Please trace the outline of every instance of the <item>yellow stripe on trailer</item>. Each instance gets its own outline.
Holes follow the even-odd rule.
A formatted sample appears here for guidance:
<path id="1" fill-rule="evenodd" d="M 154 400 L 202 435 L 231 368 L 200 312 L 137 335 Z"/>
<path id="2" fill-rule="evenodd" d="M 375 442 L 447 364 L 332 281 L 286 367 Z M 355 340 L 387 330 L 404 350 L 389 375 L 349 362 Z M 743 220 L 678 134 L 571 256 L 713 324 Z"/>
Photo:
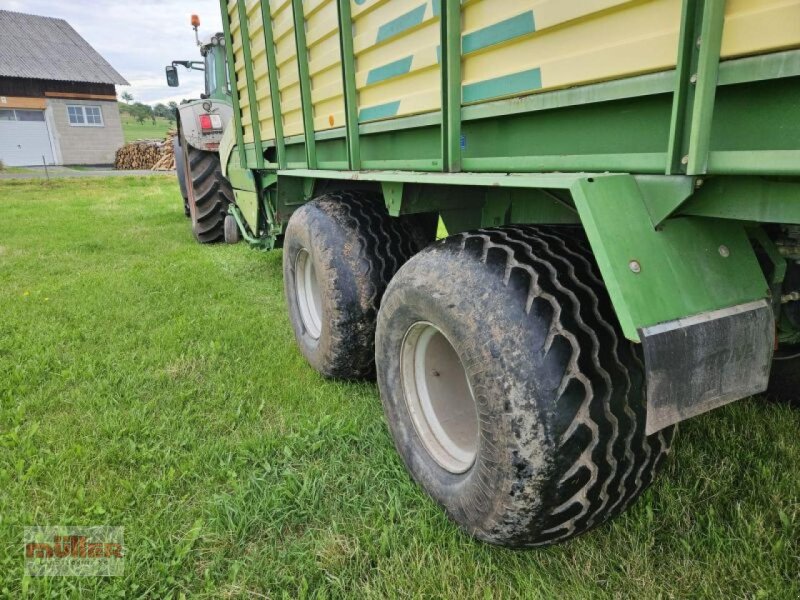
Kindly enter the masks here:
<path id="1" fill-rule="evenodd" d="M 345 125 L 344 90 L 341 71 L 341 53 L 340 48 L 337 0 L 316 0 L 303 3 L 310 82 L 311 98 L 315 132 Z"/>
<path id="2" fill-rule="evenodd" d="M 271 10 L 276 59 L 278 70 L 278 86 L 280 93 L 281 114 L 283 123 L 283 131 L 285 136 L 300 135 L 304 133 L 301 96 L 297 66 L 297 54 L 294 30 L 294 19 L 291 0 L 270 0 L 269 5 Z"/>
<path id="3" fill-rule="evenodd" d="M 264 23 L 260 0 L 249 0 L 246 5 L 250 43 L 250 53 L 252 65 L 257 112 L 261 137 L 263 141 L 274 139 L 274 125 L 268 74 L 266 48 L 264 33 Z"/>
<path id="4" fill-rule="evenodd" d="M 465 47 L 462 69 L 465 103 L 479 102 L 499 97 L 529 94 L 539 91 L 667 69 L 676 63 L 681 4 L 678 0 L 653 0 L 642 2 L 611 0 L 588 2 L 576 0 L 547 1 L 519 0 L 505 4 L 490 0 L 470 2 L 464 6 L 465 33 L 462 39 Z M 491 7 L 498 7 L 497 16 L 487 23 L 481 19 L 492 13 Z"/>
<path id="5" fill-rule="evenodd" d="M 228 2 L 227 7 L 229 13 L 232 42 L 232 47 L 236 77 L 234 84 L 238 92 L 240 104 L 243 139 L 245 143 L 254 143 L 254 133 L 252 125 L 252 118 L 249 106 L 249 98 L 247 90 L 247 82 L 242 34 L 237 0 Z"/>
<path id="6" fill-rule="evenodd" d="M 610 80 L 675 68 L 682 4 L 679 0 L 525 0 L 468 0 L 462 4 L 462 73 L 465 103 L 476 103 L 497 98 L 524 95 L 542 91 Z M 721 55 L 722 59 L 800 47 L 800 0 L 727 0 Z"/>
<path id="7" fill-rule="evenodd" d="M 731 58 L 800 47 L 800 0 L 727 0 L 721 52 L 721 58 Z"/>
<path id="8" fill-rule="evenodd" d="M 364 2 L 351 2 L 359 115 L 361 122 L 441 110 L 441 77 L 438 56 L 440 41 L 440 23 L 437 0 L 394 1 L 375 0 Z"/>

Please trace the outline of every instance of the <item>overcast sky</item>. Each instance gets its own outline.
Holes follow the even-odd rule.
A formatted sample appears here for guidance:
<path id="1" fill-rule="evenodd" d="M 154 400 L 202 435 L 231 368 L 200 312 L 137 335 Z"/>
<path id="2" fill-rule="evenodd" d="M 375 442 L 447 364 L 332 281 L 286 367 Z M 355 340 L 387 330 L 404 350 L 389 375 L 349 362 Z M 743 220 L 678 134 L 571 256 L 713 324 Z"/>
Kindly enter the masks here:
<path id="1" fill-rule="evenodd" d="M 190 24 L 190 15 L 195 12 L 201 18 L 200 37 L 207 37 L 221 29 L 220 5 L 218 0 L 135 0 L 131 1 L 109 0 L 0 0 L 0 9 L 4 9 L 64 19 L 106 59 L 132 86 L 117 86 L 118 95 L 125 91 L 131 92 L 136 100 L 148 103 L 179 101 L 183 98 L 197 98 L 203 90 L 202 72 L 188 72 L 179 66 L 180 88 L 170 88 L 166 85 L 164 67 L 173 60 L 200 59 Z"/>

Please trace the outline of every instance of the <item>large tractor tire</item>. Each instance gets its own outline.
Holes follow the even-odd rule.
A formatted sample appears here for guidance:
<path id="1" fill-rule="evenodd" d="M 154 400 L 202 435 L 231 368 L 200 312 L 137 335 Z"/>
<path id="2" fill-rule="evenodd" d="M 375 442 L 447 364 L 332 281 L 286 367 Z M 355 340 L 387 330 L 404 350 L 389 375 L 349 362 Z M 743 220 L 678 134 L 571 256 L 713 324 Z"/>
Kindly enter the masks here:
<path id="1" fill-rule="evenodd" d="M 183 152 L 180 142 L 179 134 L 173 137 L 173 147 L 176 169 L 176 174 L 183 203 L 184 213 L 187 218 L 191 217 L 190 207 L 188 201 L 188 195 L 187 184 L 185 176 L 185 168 Z"/>
<path id="2" fill-rule="evenodd" d="M 526 227 L 506 227 L 459 234 L 435 244 L 405 263 L 387 288 L 379 314 L 376 339 L 377 378 L 388 423 L 396 447 L 414 479 L 431 495 L 457 524 L 481 540 L 510 547 L 531 547 L 561 542 L 586 531 L 625 510 L 649 486 L 669 450 L 673 434 L 672 428 L 646 437 L 643 365 L 634 346 L 623 337 L 591 253 L 566 230 Z"/>
<path id="3" fill-rule="evenodd" d="M 415 253 L 421 249 L 408 223 L 389 216 L 381 198 L 370 194 L 350 192 L 337 192 L 320 197 L 304 205 L 293 213 L 285 231 L 283 263 L 285 293 L 291 321 L 300 350 L 313 368 L 327 377 L 343 379 L 369 378 L 374 376 L 374 342 L 375 324 L 379 306 L 386 287 L 398 269 Z"/>
<path id="4" fill-rule="evenodd" d="M 205 244 L 224 241 L 224 222 L 230 205 L 234 200 L 233 188 L 222 174 L 219 154 L 203 151 L 190 146 L 184 141 L 184 163 L 193 234 L 198 242 Z"/>
<path id="5" fill-rule="evenodd" d="M 777 352 L 773 361 L 768 388 L 765 395 L 769 400 L 788 404 L 795 407 L 800 407 L 800 346 L 794 346 Z"/>

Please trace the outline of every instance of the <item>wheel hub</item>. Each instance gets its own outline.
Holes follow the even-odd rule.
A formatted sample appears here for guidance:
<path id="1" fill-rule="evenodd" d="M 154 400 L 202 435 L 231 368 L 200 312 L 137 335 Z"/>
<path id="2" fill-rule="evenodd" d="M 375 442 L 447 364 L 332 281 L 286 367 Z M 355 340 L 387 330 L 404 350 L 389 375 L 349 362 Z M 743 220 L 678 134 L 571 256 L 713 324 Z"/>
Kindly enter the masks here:
<path id="1" fill-rule="evenodd" d="M 295 268 L 294 273 L 297 298 L 301 319 L 308 334 L 315 339 L 319 339 L 321 334 L 322 312 L 321 295 L 312 258 L 307 250 L 303 248 L 298 253 L 295 260 Z"/>
<path id="2" fill-rule="evenodd" d="M 480 427 L 475 399 L 463 365 L 454 347 L 437 327 L 427 322 L 417 322 L 408 329 L 403 341 L 401 351 L 401 372 L 405 402 L 414 427 L 427 452 L 443 468 L 452 473 L 463 473 L 473 465 L 477 454 Z"/>

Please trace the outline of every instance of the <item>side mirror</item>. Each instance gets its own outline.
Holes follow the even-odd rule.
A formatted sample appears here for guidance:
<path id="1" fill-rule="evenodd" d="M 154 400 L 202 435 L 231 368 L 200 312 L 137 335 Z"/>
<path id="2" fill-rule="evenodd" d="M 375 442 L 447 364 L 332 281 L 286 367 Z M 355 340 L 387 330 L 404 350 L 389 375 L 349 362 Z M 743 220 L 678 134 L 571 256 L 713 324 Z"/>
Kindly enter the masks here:
<path id="1" fill-rule="evenodd" d="M 175 66 L 170 65 L 165 67 L 167 83 L 168 87 L 179 87 L 179 78 L 177 70 Z"/>

